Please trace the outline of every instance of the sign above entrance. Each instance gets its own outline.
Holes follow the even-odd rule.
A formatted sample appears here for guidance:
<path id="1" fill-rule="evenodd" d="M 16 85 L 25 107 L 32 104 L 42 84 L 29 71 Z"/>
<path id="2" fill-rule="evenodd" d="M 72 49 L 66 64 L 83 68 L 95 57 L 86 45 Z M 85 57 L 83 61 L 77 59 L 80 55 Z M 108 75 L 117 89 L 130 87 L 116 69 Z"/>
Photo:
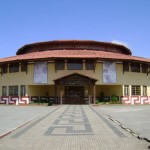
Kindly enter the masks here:
<path id="1" fill-rule="evenodd" d="M 88 84 L 88 82 L 83 80 L 66 80 L 62 81 L 62 84 L 65 85 L 70 85 L 71 87 L 71 85 L 75 86 L 79 86 Z"/>
<path id="2" fill-rule="evenodd" d="M 54 80 L 56 84 L 60 84 L 68 86 L 82 86 L 86 85 L 95 84 L 95 83 L 97 80 L 83 75 L 77 74 L 79 73 L 75 73 L 58 79 L 56 80 Z"/>

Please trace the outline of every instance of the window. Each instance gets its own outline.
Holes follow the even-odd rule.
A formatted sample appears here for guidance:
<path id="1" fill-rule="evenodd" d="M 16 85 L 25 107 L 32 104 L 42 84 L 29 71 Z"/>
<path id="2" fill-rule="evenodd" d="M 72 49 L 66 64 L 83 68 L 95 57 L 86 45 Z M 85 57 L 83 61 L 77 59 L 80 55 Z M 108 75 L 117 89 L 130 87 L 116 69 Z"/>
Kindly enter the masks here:
<path id="1" fill-rule="evenodd" d="M 6 63 L 5 65 L 2 65 L 1 68 L 2 73 L 7 73 L 8 71 L 7 67 L 8 68 L 7 64 Z"/>
<path id="2" fill-rule="evenodd" d="M 147 73 L 148 69 L 148 66 L 146 64 L 142 64 L 142 73 Z"/>
<path id="3" fill-rule="evenodd" d="M 21 85 L 20 88 L 20 96 L 25 96 L 26 94 L 26 86 L 25 85 Z"/>
<path id="4" fill-rule="evenodd" d="M 57 60 L 56 63 L 56 70 L 64 70 L 65 66 L 64 60 Z"/>
<path id="5" fill-rule="evenodd" d="M 27 72 L 27 62 L 22 62 L 21 65 L 21 71 L 23 72 Z"/>
<path id="6" fill-rule="evenodd" d="M 9 86 L 9 96 L 18 96 L 18 86 Z"/>
<path id="7" fill-rule="evenodd" d="M 129 71 L 129 62 L 123 62 L 123 71 Z"/>
<path id="8" fill-rule="evenodd" d="M 128 85 L 124 85 L 124 96 L 128 96 L 129 94 L 129 86 Z"/>
<path id="9" fill-rule="evenodd" d="M 86 60 L 86 70 L 94 70 L 94 61 L 92 60 Z"/>
<path id="10" fill-rule="evenodd" d="M 83 69 L 83 65 L 82 60 L 68 60 L 68 70 L 82 70 Z"/>
<path id="11" fill-rule="evenodd" d="M 141 93 L 140 86 L 132 86 L 131 93 L 132 91 L 132 95 L 140 95 Z"/>
<path id="12" fill-rule="evenodd" d="M 2 96 L 7 96 L 7 86 L 2 86 Z"/>
<path id="13" fill-rule="evenodd" d="M 13 64 L 9 64 L 9 71 L 10 73 L 15 72 L 19 72 L 19 63 L 11 63 Z"/>
<path id="14" fill-rule="evenodd" d="M 143 96 L 147 96 L 147 87 L 145 86 L 143 86 Z"/>
<path id="15" fill-rule="evenodd" d="M 131 63 L 131 72 L 140 72 L 140 64 L 138 63 Z"/>

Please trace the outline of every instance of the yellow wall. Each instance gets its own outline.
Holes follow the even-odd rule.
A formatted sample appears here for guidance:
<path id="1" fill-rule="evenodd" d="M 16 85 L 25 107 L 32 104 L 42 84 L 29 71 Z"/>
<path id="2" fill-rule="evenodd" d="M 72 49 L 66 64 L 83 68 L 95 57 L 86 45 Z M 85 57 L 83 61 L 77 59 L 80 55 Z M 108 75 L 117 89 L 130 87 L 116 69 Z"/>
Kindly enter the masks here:
<path id="1" fill-rule="evenodd" d="M 28 85 L 33 84 L 33 80 L 34 74 L 33 75 L 34 68 L 34 64 L 28 64 L 28 70 L 27 74 L 26 72 L 24 72 L 8 73 L 4 74 L 1 76 L 0 77 L 0 84 L 3 85 L 8 85 L 6 86 L 13 85 Z"/>
<path id="2" fill-rule="evenodd" d="M 97 86 L 98 84 L 96 91 L 98 97 L 101 91 L 105 93 L 107 95 L 106 96 L 110 94 L 110 95 L 114 94 L 118 95 L 122 95 L 122 85 L 145 85 L 149 87 L 148 90 L 148 95 L 150 95 L 150 72 L 148 76 L 144 73 L 140 73 L 128 72 L 123 73 L 122 64 L 117 64 L 117 83 L 115 84 L 108 85 L 103 83 L 102 81 L 102 77 L 103 73 L 102 72 L 103 66 L 101 62 L 99 63 L 97 63 L 96 66 L 95 71 L 91 70 L 85 70 L 85 63 L 83 69 L 84 70 L 67 70 L 67 63 L 65 66 L 65 70 L 59 70 L 55 71 L 54 63 L 48 63 L 48 83 L 44 85 L 47 85 L 48 86 L 46 86 L 39 84 L 34 84 L 33 77 L 34 79 L 34 63 L 32 63 L 28 64 L 28 72 L 8 73 L 4 74 L 0 76 L 0 95 L 2 95 L 2 86 L 19 85 L 17 86 L 23 85 L 27 85 L 27 93 L 30 97 L 31 95 L 31 90 L 33 91 L 32 95 L 36 94 L 41 96 L 41 94 L 44 95 L 48 90 L 48 93 L 54 95 L 54 87 L 48 85 L 54 85 L 54 84 L 53 80 L 72 73 L 79 73 L 87 75 L 98 80 L 96 83 Z M 34 85 L 42 85 L 40 86 L 32 86 Z M 116 86 L 111 86 L 114 85 Z"/>
<path id="3" fill-rule="evenodd" d="M 97 85 L 96 88 L 96 96 L 99 97 L 101 96 L 101 92 L 103 92 L 104 96 L 110 96 L 114 95 L 118 96 L 122 96 L 123 92 L 122 94 L 122 86 L 120 85 Z"/>
<path id="4" fill-rule="evenodd" d="M 147 74 L 145 73 L 127 72 L 124 72 L 123 74 L 122 68 L 122 64 L 117 64 L 117 84 L 132 85 L 145 85 L 150 86 L 150 73 L 147 77 Z"/>
<path id="5" fill-rule="evenodd" d="M 103 66 L 101 64 L 97 64 L 96 67 L 95 71 L 91 70 L 85 70 L 85 66 L 83 69 L 84 70 L 67 70 L 67 66 L 65 67 L 66 69 L 64 70 L 59 70 L 55 71 L 54 64 L 50 63 L 48 66 L 48 80 L 49 84 L 54 84 L 53 80 L 54 80 L 63 76 L 65 76 L 69 74 L 76 73 L 78 72 L 79 73 L 83 74 L 88 75 L 96 79 L 101 80 L 98 82 L 102 82 L 102 74 L 100 70 L 101 67 L 99 66 Z"/>
<path id="6" fill-rule="evenodd" d="M 148 96 L 150 96 L 150 87 L 148 87 L 147 93 L 148 91 Z"/>
<path id="7" fill-rule="evenodd" d="M 54 86 L 50 85 L 29 85 L 27 89 L 28 89 L 27 92 L 29 96 L 54 96 Z"/>

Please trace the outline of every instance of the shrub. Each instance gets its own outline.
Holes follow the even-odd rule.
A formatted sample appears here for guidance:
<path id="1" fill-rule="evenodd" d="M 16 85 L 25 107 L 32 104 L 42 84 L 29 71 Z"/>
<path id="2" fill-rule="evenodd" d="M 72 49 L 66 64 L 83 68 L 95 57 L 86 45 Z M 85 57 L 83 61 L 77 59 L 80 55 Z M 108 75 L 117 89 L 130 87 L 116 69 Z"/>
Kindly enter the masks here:
<path id="1" fill-rule="evenodd" d="M 100 103 L 99 102 L 99 100 L 96 100 L 96 104 Z"/>
<path id="2" fill-rule="evenodd" d="M 112 95 L 111 98 L 111 103 L 115 104 L 116 103 L 118 102 L 118 97 L 114 95 Z"/>

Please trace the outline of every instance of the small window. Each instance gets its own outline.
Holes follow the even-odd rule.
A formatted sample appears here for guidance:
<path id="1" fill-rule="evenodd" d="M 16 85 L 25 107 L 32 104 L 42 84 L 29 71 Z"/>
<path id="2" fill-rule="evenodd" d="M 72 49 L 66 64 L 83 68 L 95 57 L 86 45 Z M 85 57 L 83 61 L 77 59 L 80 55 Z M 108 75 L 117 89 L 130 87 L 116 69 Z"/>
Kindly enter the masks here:
<path id="1" fill-rule="evenodd" d="M 15 72 L 19 72 L 19 63 L 12 63 L 10 64 L 9 65 L 9 72 L 11 73 Z"/>
<path id="2" fill-rule="evenodd" d="M 145 86 L 143 86 L 143 96 L 147 96 L 147 87 Z"/>
<path id="3" fill-rule="evenodd" d="M 18 86 L 9 86 L 9 96 L 18 96 Z"/>
<path id="4" fill-rule="evenodd" d="M 27 72 L 27 62 L 22 62 L 21 65 L 21 71 L 23 72 Z"/>
<path id="5" fill-rule="evenodd" d="M 140 72 L 140 64 L 138 63 L 131 63 L 131 72 Z"/>
<path id="6" fill-rule="evenodd" d="M 2 86 L 2 96 L 7 96 L 7 86 Z"/>
<path id="7" fill-rule="evenodd" d="M 64 60 L 57 60 L 56 63 L 56 70 L 64 70 L 65 66 Z"/>
<path id="8" fill-rule="evenodd" d="M 123 71 L 125 71 L 129 72 L 129 62 L 123 62 Z"/>
<path id="9" fill-rule="evenodd" d="M 26 94 L 26 86 L 25 85 L 21 85 L 20 88 L 20 96 L 25 96 Z"/>
<path id="10" fill-rule="evenodd" d="M 92 60 L 86 60 L 86 70 L 94 70 L 94 61 Z"/>
<path id="11" fill-rule="evenodd" d="M 129 96 L 129 87 L 130 86 L 126 85 L 124 87 L 124 96 Z"/>
<path id="12" fill-rule="evenodd" d="M 146 64 L 142 64 L 142 73 L 147 73 L 148 69 L 148 66 Z"/>
<path id="13" fill-rule="evenodd" d="M 83 69 L 83 65 L 82 60 L 68 60 L 68 67 L 67 65 L 68 69 L 69 70 L 82 70 Z"/>
<path id="14" fill-rule="evenodd" d="M 1 66 L 1 70 L 2 74 L 9 72 L 8 71 L 8 67 L 6 63 L 5 65 L 3 65 Z"/>
<path id="15" fill-rule="evenodd" d="M 132 86 L 131 93 L 132 91 L 132 95 L 140 95 L 141 93 L 140 86 Z"/>

